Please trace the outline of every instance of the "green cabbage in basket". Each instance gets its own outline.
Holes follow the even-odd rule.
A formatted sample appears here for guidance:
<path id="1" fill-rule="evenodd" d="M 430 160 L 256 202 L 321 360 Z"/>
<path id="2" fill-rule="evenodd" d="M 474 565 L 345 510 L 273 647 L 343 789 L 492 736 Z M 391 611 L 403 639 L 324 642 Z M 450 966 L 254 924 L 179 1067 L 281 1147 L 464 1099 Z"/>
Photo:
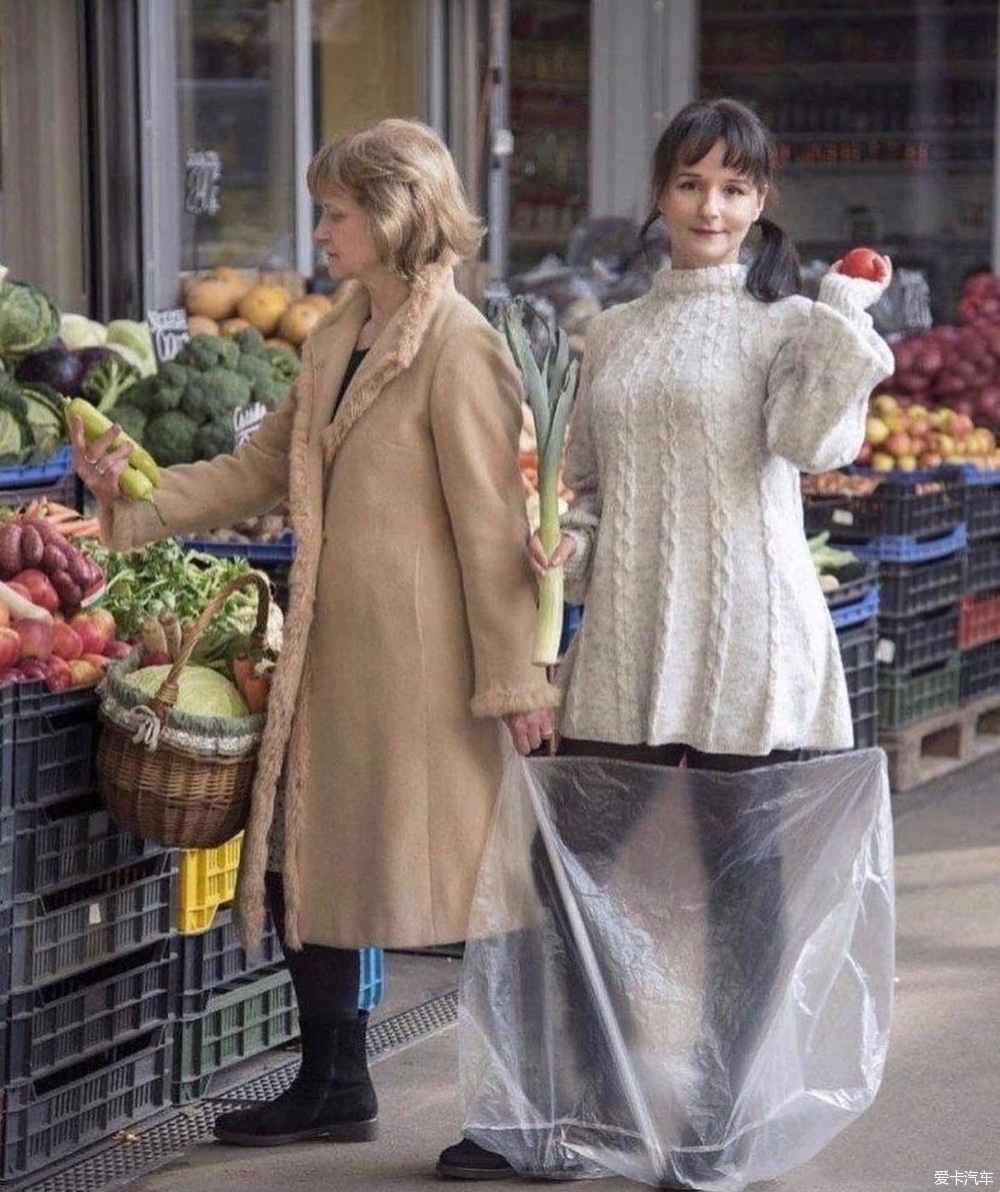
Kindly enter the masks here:
<path id="1" fill-rule="evenodd" d="M 235 685 L 224 676 L 207 667 L 189 664 L 180 671 L 177 698 L 173 710 L 191 715 L 236 719 L 250 716 L 249 709 Z M 155 665 L 141 668 L 123 676 L 126 683 L 150 698 L 156 695 L 171 669 L 170 665 Z"/>

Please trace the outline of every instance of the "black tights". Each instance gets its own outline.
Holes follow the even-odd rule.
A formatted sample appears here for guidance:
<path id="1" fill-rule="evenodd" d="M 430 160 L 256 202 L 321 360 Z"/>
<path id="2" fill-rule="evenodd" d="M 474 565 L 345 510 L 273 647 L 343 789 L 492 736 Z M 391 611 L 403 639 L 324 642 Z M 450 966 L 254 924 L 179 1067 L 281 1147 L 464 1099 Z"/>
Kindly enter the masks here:
<path id="1" fill-rule="evenodd" d="M 357 1020 L 359 1012 L 360 954 L 357 949 L 345 949 L 307 943 L 298 951 L 286 946 L 284 889 L 282 875 L 274 871 L 267 871 L 265 878 L 268 901 L 295 990 L 300 1020 L 312 1026 L 323 1026 Z"/>
<path id="2" fill-rule="evenodd" d="M 771 991 L 777 979 L 783 941 L 781 860 L 778 855 L 758 856 L 750 866 L 739 859 L 758 850 L 748 847 L 748 833 L 763 833 L 764 839 L 777 828 L 775 807 L 757 807 L 751 817 L 740 814 L 746 803 L 739 790 L 720 790 L 712 800 L 695 800 L 693 808 L 699 848 L 708 883 L 705 1030 L 712 1043 L 703 1059 L 705 1134 L 724 1132 L 734 1093 L 742 1086 L 763 1025 Z M 578 1042 L 591 1072 L 605 1085 L 605 1109 L 621 1121 L 624 1107 L 615 1092 L 614 1066 L 590 1000 L 589 987 L 581 965 L 544 844 L 537 832 L 532 847 L 532 869 L 541 900 L 551 913 L 567 959 L 566 990 L 581 1037 Z M 562 739 L 559 753 L 670 766 L 685 764 L 693 769 L 730 773 L 802 759 L 802 751 L 775 751 L 764 758 L 700 753 L 685 746 L 616 746 L 600 742 Z M 570 848 L 591 861 L 610 862 L 645 809 L 639 799 L 622 802 L 620 820 L 612 823 L 606 814 L 595 828 L 583 815 L 559 826 Z M 606 958 L 609 992 L 613 989 L 614 958 Z M 628 1006 L 615 1006 L 624 1028 L 628 1025 Z"/>

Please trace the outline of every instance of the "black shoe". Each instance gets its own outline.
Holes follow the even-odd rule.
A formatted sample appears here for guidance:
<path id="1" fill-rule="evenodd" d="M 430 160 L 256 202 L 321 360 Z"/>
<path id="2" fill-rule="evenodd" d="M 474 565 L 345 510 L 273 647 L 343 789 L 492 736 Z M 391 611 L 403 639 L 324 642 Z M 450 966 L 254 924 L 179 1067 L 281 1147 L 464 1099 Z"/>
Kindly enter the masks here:
<path id="1" fill-rule="evenodd" d="M 463 1138 L 460 1142 L 446 1148 L 441 1152 L 436 1167 L 437 1174 L 444 1178 L 474 1180 L 492 1180 L 512 1178 L 516 1177 L 515 1169 L 500 1155 L 481 1147 L 472 1140 Z"/>
<path id="2" fill-rule="evenodd" d="M 369 1141 L 377 1137 L 378 1108 L 376 1094 L 368 1073 L 365 1051 L 366 1015 L 355 1022 L 330 1024 L 314 1027 L 302 1023 L 303 1057 L 299 1072 L 290 1087 L 276 1099 L 256 1107 L 224 1114 L 215 1119 L 213 1130 L 218 1141 L 232 1145 L 268 1147 L 315 1139 L 343 1142 Z"/>
<path id="3" fill-rule="evenodd" d="M 269 1147 L 310 1140 L 326 1140 L 334 1142 L 361 1142 L 375 1139 L 378 1133 L 377 1106 L 374 1090 L 370 1083 L 338 1089 L 318 1089 L 293 1083 L 289 1089 L 276 1099 L 258 1107 L 224 1114 L 215 1119 L 213 1131 L 219 1141 L 230 1145 Z"/>

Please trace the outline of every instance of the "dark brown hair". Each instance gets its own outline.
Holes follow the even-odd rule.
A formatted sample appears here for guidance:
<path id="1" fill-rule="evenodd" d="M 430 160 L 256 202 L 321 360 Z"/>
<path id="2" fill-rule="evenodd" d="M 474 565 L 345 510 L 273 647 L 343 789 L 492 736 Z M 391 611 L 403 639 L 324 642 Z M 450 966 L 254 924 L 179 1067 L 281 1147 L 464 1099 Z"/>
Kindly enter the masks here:
<path id="1" fill-rule="evenodd" d="M 759 191 L 773 190 L 776 167 L 776 151 L 772 136 L 758 116 L 746 105 L 727 97 L 689 103 L 678 112 L 659 138 L 652 158 L 650 211 L 640 233 L 643 239 L 660 216 L 658 204 L 665 186 L 680 169 L 700 162 L 720 139 L 724 144 L 723 165 L 748 177 Z M 792 242 L 780 227 L 762 216 L 756 224 L 761 235 L 761 246 L 748 271 L 747 288 L 759 300 L 769 302 L 799 291 L 801 282 L 798 255 Z"/>

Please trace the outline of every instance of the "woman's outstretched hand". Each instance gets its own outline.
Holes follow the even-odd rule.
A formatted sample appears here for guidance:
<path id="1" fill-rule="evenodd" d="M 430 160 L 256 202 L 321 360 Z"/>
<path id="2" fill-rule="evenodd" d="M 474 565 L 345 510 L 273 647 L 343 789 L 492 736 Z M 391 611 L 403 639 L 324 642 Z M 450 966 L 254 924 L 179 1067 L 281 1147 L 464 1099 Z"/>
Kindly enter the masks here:
<path id="1" fill-rule="evenodd" d="M 546 742 L 554 752 L 555 730 L 555 714 L 553 709 L 547 708 L 523 713 L 510 714 L 503 718 L 512 738 L 515 748 L 523 755 L 527 755 L 541 747 Z"/>
<path id="2" fill-rule="evenodd" d="M 70 431 L 73 448 L 73 459 L 74 469 L 101 506 L 111 506 L 120 495 L 119 480 L 128 464 L 133 444 L 125 442 L 117 444 L 123 429 L 116 424 L 91 443 L 86 442 L 82 420 L 77 417 L 71 419 Z"/>
<path id="3" fill-rule="evenodd" d="M 532 536 L 529 542 L 528 551 L 532 569 L 537 578 L 541 580 L 550 568 L 562 566 L 572 558 L 576 550 L 576 541 L 570 534 L 563 534 L 557 547 L 550 557 L 546 552 L 537 531 Z"/>

